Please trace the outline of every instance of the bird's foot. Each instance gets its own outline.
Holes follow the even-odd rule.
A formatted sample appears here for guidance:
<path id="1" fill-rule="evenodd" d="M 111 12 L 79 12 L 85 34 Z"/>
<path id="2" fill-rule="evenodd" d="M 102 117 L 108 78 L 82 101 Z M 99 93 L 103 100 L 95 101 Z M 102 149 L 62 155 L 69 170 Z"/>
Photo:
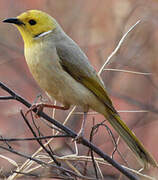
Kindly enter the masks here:
<path id="1" fill-rule="evenodd" d="M 42 112 L 45 104 L 43 103 L 35 103 L 37 104 L 33 104 L 28 110 L 25 114 L 26 117 L 28 114 L 29 113 L 35 110 L 36 110 L 35 117 L 38 118 L 39 118 L 38 112 L 39 113 L 41 110 Z"/>
<path id="2" fill-rule="evenodd" d="M 42 112 L 44 108 L 50 108 L 55 109 L 53 108 L 63 110 L 68 110 L 69 108 L 69 106 L 59 106 L 43 103 L 35 103 L 37 104 L 33 104 L 25 114 L 26 117 L 28 113 L 36 110 L 36 112 L 35 117 L 38 118 L 39 118 L 38 112 L 39 113 L 41 110 Z"/>

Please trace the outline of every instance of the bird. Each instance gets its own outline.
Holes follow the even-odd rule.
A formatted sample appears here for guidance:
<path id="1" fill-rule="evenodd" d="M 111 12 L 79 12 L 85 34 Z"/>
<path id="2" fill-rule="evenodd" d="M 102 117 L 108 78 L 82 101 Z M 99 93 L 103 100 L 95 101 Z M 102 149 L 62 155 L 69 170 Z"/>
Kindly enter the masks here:
<path id="1" fill-rule="evenodd" d="M 27 64 L 31 73 L 38 84 L 46 93 L 51 99 L 54 99 L 64 105 L 62 106 L 45 105 L 55 108 L 65 110 L 69 109 L 71 106 L 76 105 L 82 108 L 84 113 L 91 109 L 103 115 L 108 121 L 124 141 L 132 152 L 134 153 L 141 165 L 145 168 L 152 166 L 158 168 L 158 164 L 151 154 L 146 150 L 144 146 L 126 124 L 122 121 L 120 116 L 114 107 L 112 101 L 108 95 L 104 84 L 102 80 L 98 75 L 96 71 L 90 63 L 88 58 L 75 41 L 70 38 L 64 31 L 63 29 L 53 17 L 43 11 L 37 10 L 29 10 L 22 13 L 19 16 L 3 20 L 4 23 L 11 23 L 15 25 L 20 32 L 24 42 L 24 53 Z"/>

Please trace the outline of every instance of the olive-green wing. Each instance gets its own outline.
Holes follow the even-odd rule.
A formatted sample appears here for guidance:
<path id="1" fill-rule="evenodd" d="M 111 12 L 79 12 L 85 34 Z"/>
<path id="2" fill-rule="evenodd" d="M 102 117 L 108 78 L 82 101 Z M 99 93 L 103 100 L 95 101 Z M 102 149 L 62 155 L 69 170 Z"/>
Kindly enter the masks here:
<path id="1" fill-rule="evenodd" d="M 56 47 L 57 53 L 60 59 L 60 63 L 64 70 L 70 74 L 73 78 L 82 84 L 95 94 L 100 100 L 101 101 L 114 112 L 116 113 L 116 111 L 113 106 L 111 101 L 106 92 L 104 85 L 98 76 L 96 72 L 92 66 L 90 64 L 87 57 L 83 52 L 78 46 L 78 45 L 69 39 L 67 39 L 71 41 L 71 43 L 67 42 L 68 43 L 58 43 Z"/>

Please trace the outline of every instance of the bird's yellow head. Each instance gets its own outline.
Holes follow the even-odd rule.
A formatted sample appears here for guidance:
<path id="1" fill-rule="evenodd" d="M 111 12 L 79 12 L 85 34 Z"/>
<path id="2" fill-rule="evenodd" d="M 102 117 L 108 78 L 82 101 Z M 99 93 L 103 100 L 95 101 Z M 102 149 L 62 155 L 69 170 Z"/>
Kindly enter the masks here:
<path id="1" fill-rule="evenodd" d="M 46 33 L 56 28 L 56 21 L 50 16 L 46 13 L 38 10 L 30 10 L 21 14 L 15 18 L 9 18 L 4 20 L 3 22 L 11 23 L 15 24 L 18 29 L 20 32 L 23 38 L 25 45 L 29 45 L 30 46 L 34 41 L 34 39 L 42 34 Z"/>

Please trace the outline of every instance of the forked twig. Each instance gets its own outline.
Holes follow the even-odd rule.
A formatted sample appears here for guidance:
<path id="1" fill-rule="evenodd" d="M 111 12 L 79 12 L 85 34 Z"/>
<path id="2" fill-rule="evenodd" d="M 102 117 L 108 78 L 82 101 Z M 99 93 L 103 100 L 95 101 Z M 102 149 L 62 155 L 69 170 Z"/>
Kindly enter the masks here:
<path id="1" fill-rule="evenodd" d="M 127 36 L 136 26 L 138 24 L 142 21 L 140 20 L 138 20 L 134 25 L 130 27 L 130 28 L 122 37 L 118 44 L 114 50 L 107 59 L 101 68 L 98 73 L 99 76 L 103 70 L 108 63 L 109 63 L 111 59 L 117 52 L 121 46 Z"/>

